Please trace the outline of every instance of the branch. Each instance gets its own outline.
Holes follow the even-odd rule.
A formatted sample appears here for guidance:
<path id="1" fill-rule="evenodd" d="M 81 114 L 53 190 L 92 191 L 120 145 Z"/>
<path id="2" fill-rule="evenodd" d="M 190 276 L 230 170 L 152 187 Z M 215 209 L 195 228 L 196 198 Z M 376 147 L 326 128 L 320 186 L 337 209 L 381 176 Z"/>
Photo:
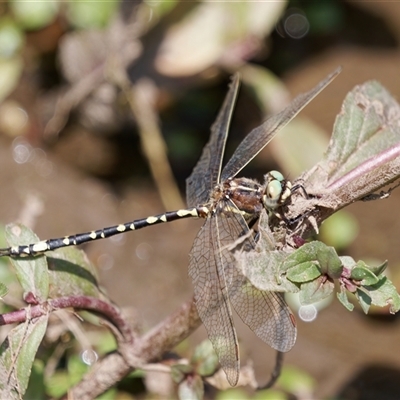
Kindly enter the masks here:
<path id="1" fill-rule="evenodd" d="M 136 342 L 135 345 L 131 344 L 122 349 L 118 349 L 124 353 L 117 352 L 110 354 L 95 364 L 91 371 L 74 387 L 68 392 L 68 398 L 78 398 L 82 400 L 95 398 L 113 386 L 126 376 L 133 368 L 141 365 L 129 365 L 126 360 L 139 360 L 140 364 L 145 364 L 161 357 L 164 352 L 173 348 L 200 326 L 201 322 L 196 309 L 194 302 L 190 301 L 182 305 L 181 308 L 171 315 Z"/>
<path id="2" fill-rule="evenodd" d="M 317 231 L 319 225 L 328 217 L 340 209 L 356 201 L 366 198 L 378 198 L 383 196 L 369 196 L 376 191 L 400 178 L 400 128 L 398 123 L 400 116 L 400 106 L 382 86 L 376 82 L 372 81 L 356 87 L 348 94 L 337 117 L 329 147 L 321 161 L 309 171 L 303 174 L 297 182 L 308 195 L 307 199 L 299 190 L 293 193 L 292 201 L 285 216 L 290 221 L 297 221 L 295 232 L 298 236 L 305 238 L 311 233 Z"/>
<path id="3" fill-rule="evenodd" d="M 131 329 L 125 321 L 118 308 L 107 302 L 93 297 L 85 296 L 69 296 L 49 300 L 43 303 L 27 307 L 19 310 L 0 315 L 0 326 L 15 323 L 19 323 L 24 322 L 28 319 L 37 318 L 59 309 L 70 308 L 86 310 L 93 312 L 105 318 L 115 326 L 122 335 L 125 341 L 129 342 L 133 342 L 133 337 Z"/>

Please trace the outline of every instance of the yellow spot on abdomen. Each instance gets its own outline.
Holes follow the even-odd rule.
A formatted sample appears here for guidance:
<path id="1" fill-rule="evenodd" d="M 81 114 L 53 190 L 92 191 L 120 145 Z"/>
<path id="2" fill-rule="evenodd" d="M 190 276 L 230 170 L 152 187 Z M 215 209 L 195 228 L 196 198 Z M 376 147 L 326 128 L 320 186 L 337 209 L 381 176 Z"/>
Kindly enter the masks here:
<path id="1" fill-rule="evenodd" d="M 121 224 L 117 226 L 117 231 L 120 232 L 124 232 L 126 229 L 124 225 Z"/>
<path id="2" fill-rule="evenodd" d="M 146 221 L 148 224 L 152 224 L 158 221 L 158 218 L 153 216 L 149 217 L 146 220 Z"/>
<path id="3" fill-rule="evenodd" d="M 193 209 L 186 210 L 188 209 L 182 210 L 178 210 L 177 213 L 178 216 L 183 217 L 190 215 L 194 217 L 197 217 L 198 215 L 197 211 L 194 207 Z"/>
<path id="4" fill-rule="evenodd" d="M 43 252 L 47 250 L 48 250 L 48 246 L 46 242 L 44 240 L 33 245 L 32 248 L 33 252 Z M 28 248 L 27 248 L 28 250 L 30 249 Z"/>

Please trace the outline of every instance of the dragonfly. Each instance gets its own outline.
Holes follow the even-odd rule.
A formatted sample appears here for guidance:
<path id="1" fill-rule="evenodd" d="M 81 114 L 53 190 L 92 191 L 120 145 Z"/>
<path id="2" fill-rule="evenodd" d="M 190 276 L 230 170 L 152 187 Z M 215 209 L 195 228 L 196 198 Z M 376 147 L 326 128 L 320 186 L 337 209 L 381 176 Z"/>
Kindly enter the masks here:
<path id="1" fill-rule="evenodd" d="M 216 120 L 211 128 L 211 135 L 194 170 L 186 181 L 186 195 L 188 208 L 169 212 L 89 232 L 41 241 L 37 243 L 0 249 L 0 256 L 21 257 L 35 256 L 58 248 L 75 245 L 158 224 L 185 218 L 204 218 L 205 222 L 195 238 L 189 257 L 189 272 L 194 288 L 194 298 L 198 312 L 230 385 L 235 386 L 239 378 L 240 365 L 238 341 L 233 318 L 232 307 L 245 324 L 263 341 L 279 352 L 288 352 L 296 342 L 297 330 L 294 316 L 279 293 L 257 290 L 236 267 L 232 251 L 233 245 L 247 251 L 255 248 L 256 241 L 250 230 L 264 209 L 272 213 L 289 199 L 293 188 L 290 182 L 278 171 L 271 171 L 265 175 L 263 184 L 248 178 L 236 178 L 237 174 L 269 143 L 279 130 L 287 124 L 338 75 L 342 69 L 338 68 L 308 92 L 299 95 L 281 112 L 269 118 L 262 124 L 250 132 L 239 145 L 222 170 L 222 164 L 231 120 L 239 88 L 239 73 L 233 77 L 230 87 Z"/>

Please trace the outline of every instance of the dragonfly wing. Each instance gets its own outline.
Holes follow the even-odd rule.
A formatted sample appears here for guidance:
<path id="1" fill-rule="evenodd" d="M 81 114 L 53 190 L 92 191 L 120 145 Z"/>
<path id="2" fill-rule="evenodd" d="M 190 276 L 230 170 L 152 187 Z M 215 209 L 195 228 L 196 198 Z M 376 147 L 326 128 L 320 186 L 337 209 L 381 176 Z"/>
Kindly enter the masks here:
<path id="1" fill-rule="evenodd" d="M 194 297 L 199 315 L 207 331 L 210 340 L 216 352 L 221 365 L 226 374 L 228 380 L 231 385 L 235 386 L 239 377 L 239 355 L 238 344 L 232 316 L 224 274 L 223 265 L 224 261 L 223 256 L 219 249 L 220 238 L 216 222 L 214 217 L 207 219 L 195 240 L 190 254 L 189 273 L 192 279 L 194 287 Z"/>
<path id="2" fill-rule="evenodd" d="M 227 283 L 229 300 L 235 310 L 244 323 L 262 340 L 276 350 L 283 352 L 289 351 L 293 346 L 295 342 L 297 334 L 294 316 L 280 294 L 273 292 L 261 291 L 254 287 L 236 266 L 231 252 L 227 251 L 224 254 L 224 269 L 225 279 Z M 225 218 L 218 218 L 219 231 L 225 233 L 225 243 L 232 243 L 239 237 L 249 231 L 246 223 L 242 216 L 238 213 L 230 213 L 229 219 L 225 214 Z M 254 248 L 254 241 L 251 236 L 247 235 L 247 237 L 240 241 L 240 246 L 246 250 Z"/>
<path id="3" fill-rule="evenodd" d="M 261 125 L 250 132 L 239 145 L 231 158 L 224 168 L 221 177 L 222 181 L 235 176 L 267 145 L 280 129 L 286 125 L 312 100 L 340 73 L 341 69 L 340 67 L 323 80 L 309 92 L 298 95 L 283 111 L 269 118 Z"/>
<path id="4" fill-rule="evenodd" d="M 192 207 L 206 203 L 209 199 L 210 192 L 219 181 L 221 170 L 222 161 L 223 157 L 231 119 L 239 87 L 239 76 L 237 73 L 233 78 L 228 92 L 216 120 L 211 128 L 211 133 L 209 141 L 204 148 L 201 156 L 198 162 L 194 168 L 191 175 L 186 179 L 186 194 L 188 207 Z"/>
<path id="5" fill-rule="evenodd" d="M 244 276 L 239 276 L 238 272 L 234 272 L 235 277 L 232 278 L 232 283 L 229 287 L 229 298 L 235 310 L 245 324 L 262 340 L 276 350 L 283 352 L 287 352 L 292 348 L 296 341 L 297 331 L 294 317 L 289 308 L 280 294 L 273 292 L 261 291 L 254 287 Z"/>

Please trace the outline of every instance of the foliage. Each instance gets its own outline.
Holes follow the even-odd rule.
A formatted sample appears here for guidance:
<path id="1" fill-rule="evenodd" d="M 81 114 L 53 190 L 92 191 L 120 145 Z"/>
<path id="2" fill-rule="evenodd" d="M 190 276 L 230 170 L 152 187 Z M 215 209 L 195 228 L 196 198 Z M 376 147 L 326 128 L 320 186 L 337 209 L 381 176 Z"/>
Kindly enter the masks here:
<path id="1" fill-rule="evenodd" d="M 319 241 L 304 243 L 303 239 L 312 225 L 312 230 L 332 213 L 359 199 L 378 199 L 391 193 L 384 193 L 373 196 L 372 192 L 400 177 L 400 168 L 397 161 L 400 132 L 398 122 L 400 107 L 390 95 L 379 83 L 372 81 L 356 87 L 347 95 L 342 107 L 341 113 L 337 116 L 330 144 L 322 160 L 309 171 L 305 172 L 299 181 L 308 197 L 293 201 L 293 208 L 300 207 L 295 212 L 286 214 L 290 225 L 290 217 L 295 219 L 294 227 L 285 232 L 279 227 L 272 230 L 268 215 L 263 211 L 259 224 L 259 239 L 255 250 L 251 252 L 236 252 L 236 258 L 239 268 L 258 289 L 265 290 L 299 293 L 300 302 L 305 305 L 314 303 L 324 299 L 333 293 L 335 280 L 339 287 L 338 298 L 345 307 L 351 311 L 354 307 L 348 299 L 347 292 L 353 293 L 366 314 L 372 304 L 381 307 L 389 306 L 391 314 L 400 311 L 400 298 L 394 286 L 384 273 L 387 265 L 386 261 L 378 266 L 369 266 L 363 261 L 355 262 L 350 256 L 339 257 L 334 249 Z"/>

